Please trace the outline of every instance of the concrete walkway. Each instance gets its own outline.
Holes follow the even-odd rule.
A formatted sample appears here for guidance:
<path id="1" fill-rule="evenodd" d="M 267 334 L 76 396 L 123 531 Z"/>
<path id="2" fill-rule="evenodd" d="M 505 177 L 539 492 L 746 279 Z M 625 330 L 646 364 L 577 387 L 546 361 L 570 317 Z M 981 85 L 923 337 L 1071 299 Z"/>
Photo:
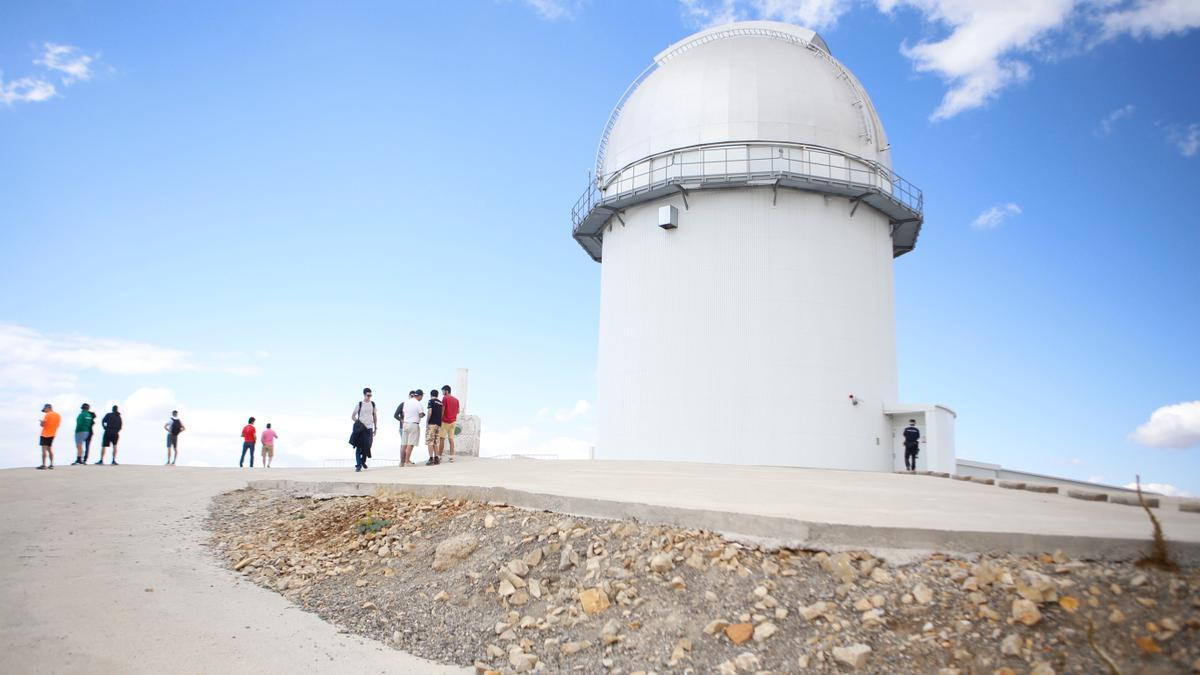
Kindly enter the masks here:
<path id="1" fill-rule="evenodd" d="M 264 673 L 276 672 L 437 673 L 474 672 L 430 663 L 370 640 L 338 633 L 338 628 L 298 608 L 278 594 L 242 581 L 239 576 L 221 567 L 202 543 L 207 537 L 202 525 L 212 495 L 245 486 L 249 474 L 234 470 L 108 465 L 56 468 L 53 472 L 19 469 L 0 471 L 0 608 L 1 671 L 7 673 Z"/>
<path id="2" fill-rule="evenodd" d="M 601 517 L 629 517 L 820 547 L 850 547 L 991 552 L 1050 552 L 1058 548 L 1075 557 L 1131 558 L 1143 554 L 1152 528 L 1142 508 L 1081 501 L 1063 495 L 1034 493 L 929 476 L 846 471 L 661 462 L 498 460 L 467 459 L 437 467 L 375 468 L 359 474 L 350 469 L 304 469 L 257 471 L 253 476 L 263 487 L 284 486 L 282 479 L 309 491 L 371 494 L 382 484 L 421 488 L 432 494 L 502 500 L 519 506 Z M 1166 500 L 1155 512 L 1181 559 L 1200 564 L 1200 514 L 1180 512 L 1176 501 Z"/>
<path id="3" fill-rule="evenodd" d="M 505 501 L 513 505 L 604 517 L 632 517 L 815 546 L 983 551 L 1051 551 L 1059 547 L 1072 556 L 1130 557 L 1144 550 L 1150 527 L 1142 509 L 1000 488 L 933 477 L 801 469 L 644 462 L 467 460 L 435 467 L 352 469 L 255 469 L 130 466 L 60 467 L 52 472 L 18 469 L 0 471 L 0 576 L 0 644 L 5 650 L 4 672 L 197 672 L 461 672 L 409 656 L 373 641 L 340 634 L 337 628 L 221 567 L 204 546 L 203 519 L 212 496 L 253 482 L 260 487 L 287 485 L 312 492 L 372 494 L 383 485 L 426 492 Z M 1182 513 L 1167 499 L 1157 512 L 1177 556 L 1193 564 L 1200 562 L 1200 514 Z"/>

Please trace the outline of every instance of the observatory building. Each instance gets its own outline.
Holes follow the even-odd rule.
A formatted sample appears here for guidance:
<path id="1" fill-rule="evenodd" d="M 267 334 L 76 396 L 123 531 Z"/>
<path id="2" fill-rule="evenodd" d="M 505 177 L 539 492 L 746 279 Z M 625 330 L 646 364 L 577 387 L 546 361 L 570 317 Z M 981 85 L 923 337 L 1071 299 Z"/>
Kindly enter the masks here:
<path id="1" fill-rule="evenodd" d="M 891 150 L 876 111 L 864 88 L 814 31 L 778 22 L 740 22 L 701 31 L 670 46 L 630 85 L 613 110 L 600 140 L 594 179 L 571 213 L 574 238 L 601 267 L 597 458 L 671 460 L 889 471 L 904 467 L 899 431 L 914 418 L 928 442 L 921 446 L 919 470 L 954 471 L 953 412 L 941 406 L 901 404 L 898 399 L 892 259 L 913 251 L 923 219 L 922 192 L 892 171 Z"/>

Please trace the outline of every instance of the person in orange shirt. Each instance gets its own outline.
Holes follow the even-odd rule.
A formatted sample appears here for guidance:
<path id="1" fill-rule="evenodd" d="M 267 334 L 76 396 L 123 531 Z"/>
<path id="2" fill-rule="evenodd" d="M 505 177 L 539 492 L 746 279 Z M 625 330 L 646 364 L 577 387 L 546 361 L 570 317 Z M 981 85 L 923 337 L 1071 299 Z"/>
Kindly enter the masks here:
<path id="1" fill-rule="evenodd" d="M 42 454 L 42 465 L 36 468 L 43 470 L 48 469 L 54 469 L 52 445 L 61 421 L 61 416 L 53 410 L 51 404 L 47 403 L 42 407 L 43 417 L 40 422 L 41 428 L 39 443 Z M 47 458 L 50 463 L 47 465 Z"/>

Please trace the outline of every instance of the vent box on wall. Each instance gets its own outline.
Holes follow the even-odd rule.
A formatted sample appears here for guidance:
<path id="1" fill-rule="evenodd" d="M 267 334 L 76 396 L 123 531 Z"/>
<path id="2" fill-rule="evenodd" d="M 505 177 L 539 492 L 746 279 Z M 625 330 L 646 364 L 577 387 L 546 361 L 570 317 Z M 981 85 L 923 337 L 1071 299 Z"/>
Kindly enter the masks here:
<path id="1" fill-rule="evenodd" d="M 670 230 L 678 228 L 678 211 L 675 206 L 667 205 L 659 208 L 658 213 L 658 226 L 666 230 Z"/>

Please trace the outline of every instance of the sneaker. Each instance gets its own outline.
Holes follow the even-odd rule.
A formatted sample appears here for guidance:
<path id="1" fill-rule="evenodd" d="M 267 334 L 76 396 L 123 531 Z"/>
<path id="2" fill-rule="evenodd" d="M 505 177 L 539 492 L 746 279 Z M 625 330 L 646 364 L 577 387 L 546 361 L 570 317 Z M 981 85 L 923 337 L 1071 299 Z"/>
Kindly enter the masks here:
<path id="1" fill-rule="evenodd" d="M 447 459 L 447 460 L 449 463 L 453 463 L 455 460 L 453 456 L 452 456 Z"/>
<path id="2" fill-rule="evenodd" d="M 104 464 L 103 460 L 99 460 L 95 462 L 94 465 L 100 465 Z"/>
<path id="3" fill-rule="evenodd" d="M 435 456 L 433 459 L 433 463 L 435 466 L 441 464 L 441 460 L 440 456 Z"/>
<path id="4" fill-rule="evenodd" d="M 35 467 L 38 470 L 46 470 L 48 466 L 42 465 L 41 466 Z"/>
<path id="5" fill-rule="evenodd" d="M 114 460 L 110 462 L 110 465 L 115 466 L 119 464 Z"/>
<path id="6" fill-rule="evenodd" d="M 357 472 L 361 472 L 361 467 L 356 467 L 355 470 Z"/>
<path id="7" fill-rule="evenodd" d="M 46 468 L 50 470 L 54 469 L 54 465 L 50 465 L 47 467 Z"/>

